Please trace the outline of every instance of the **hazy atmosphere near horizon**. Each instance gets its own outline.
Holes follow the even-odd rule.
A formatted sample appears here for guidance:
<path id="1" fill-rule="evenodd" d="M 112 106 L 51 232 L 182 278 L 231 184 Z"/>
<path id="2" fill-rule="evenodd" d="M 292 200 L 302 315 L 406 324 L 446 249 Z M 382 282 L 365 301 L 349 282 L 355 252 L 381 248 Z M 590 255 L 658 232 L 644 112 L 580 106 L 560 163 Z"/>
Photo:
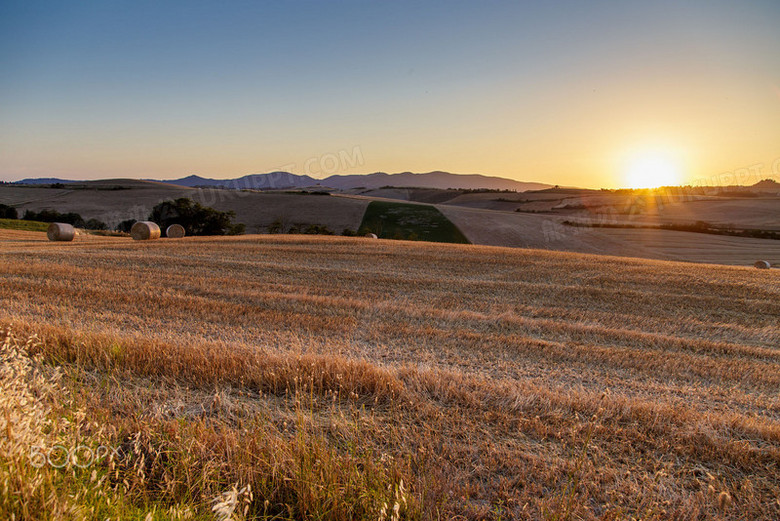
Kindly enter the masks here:
<path id="1" fill-rule="evenodd" d="M 706 184 L 724 173 L 750 169 L 749 185 L 763 178 L 780 179 L 780 3 L 773 1 L 732 2 L 699 0 L 686 2 L 359 2 L 47 2 L 5 1 L 0 8 L 0 181 L 37 177 L 94 179 L 118 177 L 172 179 L 194 174 L 218 179 L 281 170 L 321 178 L 331 174 L 443 170 L 570 186 L 612 188 L 650 184 Z M 338 165 L 316 159 L 346 151 L 360 160 Z"/>

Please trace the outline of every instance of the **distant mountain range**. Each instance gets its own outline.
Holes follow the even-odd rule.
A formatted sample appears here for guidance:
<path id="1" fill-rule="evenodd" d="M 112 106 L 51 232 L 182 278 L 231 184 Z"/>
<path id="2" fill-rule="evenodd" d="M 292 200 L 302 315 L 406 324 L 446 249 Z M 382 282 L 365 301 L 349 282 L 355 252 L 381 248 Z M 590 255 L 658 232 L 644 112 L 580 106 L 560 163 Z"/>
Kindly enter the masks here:
<path id="1" fill-rule="evenodd" d="M 504 178 L 479 175 L 464 175 L 438 171 L 420 174 L 408 172 L 394 174 L 380 173 L 348 175 L 334 175 L 321 180 L 304 175 L 298 175 L 287 172 L 275 172 L 264 174 L 255 174 L 232 179 L 210 179 L 194 175 L 181 179 L 160 181 L 172 184 L 191 187 L 219 187 L 239 189 L 279 189 L 320 187 L 341 190 L 360 188 L 373 189 L 387 186 L 400 187 L 478 189 L 511 190 L 522 191 L 548 188 L 552 185 L 516 181 Z"/>
<path id="2" fill-rule="evenodd" d="M 82 181 L 69 180 L 65 179 L 53 178 L 28 178 L 11 183 L 14 184 L 37 185 L 44 185 L 60 183 L 63 184 L 80 182 Z"/>
<path id="3" fill-rule="evenodd" d="M 213 187 L 217 188 L 271 190 L 298 188 L 313 188 L 317 187 L 344 190 L 359 188 L 374 189 L 386 186 L 399 187 L 474 189 L 511 190 L 521 191 L 546 189 L 553 186 L 545 183 L 522 182 L 509 179 L 475 174 L 465 175 L 437 171 L 419 174 L 407 172 L 393 174 L 381 173 L 346 175 L 334 175 L 321 180 L 305 175 L 298 175 L 287 172 L 274 172 L 263 174 L 254 174 L 232 179 L 213 179 L 192 175 L 184 178 L 171 180 L 147 180 L 189 187 Z M 18 184 L 37 184 L 72 183 L 77 181 L 49 178 L 19 180 Z"/>
<path id="4" fill-rule="evenodd" d="M 173 180 L 162 180 L 148 179 L 144 180 L 187 187 L 208 187 L 232 189 L 276 190 L 295 189 L 324 189 L 347 190 L 363 188 L 374 189 L 385 187 L 406 187 L 448 189 L 470 189 L 511 190 L 519 192 L 552 188 L 549 184 L 517 181 L 504 178 L 475 174 L 465 175 L 438 171 L 420 174 L 409 172 L 390 174 L 381 172 L 369 174 L 335 175 L 322 179 L 279 171 L 263 174 L 254 174 L 231 179 L 220 179 L 206 178 L 195 175 Z M 766 179 L 749 186 L 727 186 L 710 188 L 745 190 L 768 193 L 780 193 L 780 183 L 772 179 Z M 29 178 L 14 182 L 15 184 L 40 185 L 78 183 L 85 182 L 56 178 Z"/>

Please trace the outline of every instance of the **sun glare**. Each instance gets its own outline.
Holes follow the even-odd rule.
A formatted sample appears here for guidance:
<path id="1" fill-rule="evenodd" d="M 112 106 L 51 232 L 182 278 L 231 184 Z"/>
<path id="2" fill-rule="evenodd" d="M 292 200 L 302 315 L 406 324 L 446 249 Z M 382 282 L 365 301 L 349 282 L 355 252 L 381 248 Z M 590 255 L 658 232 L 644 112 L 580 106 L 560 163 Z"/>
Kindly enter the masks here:
<path id="1" fill-rule="evenodd" d="M 671 156 L 660 153 L 647 153 L 634 157 L 629 162 L 625 174 L 625 181 L 629 188 L 656 188 L 662 186 L 672 186 L 680 184 L 680 169 L 677 162 Z"/>

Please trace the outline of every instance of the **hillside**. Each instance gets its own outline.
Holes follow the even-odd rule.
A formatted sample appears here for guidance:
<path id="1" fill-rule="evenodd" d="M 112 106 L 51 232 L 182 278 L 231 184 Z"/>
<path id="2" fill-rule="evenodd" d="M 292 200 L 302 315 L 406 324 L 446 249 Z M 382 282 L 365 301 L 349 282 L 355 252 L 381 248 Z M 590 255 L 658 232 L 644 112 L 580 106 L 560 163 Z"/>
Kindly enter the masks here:
<path id="1" fill-rule="evenodd" d="M 759 259 L 767 259 L 771 264 L 780 265 L 780 241 L 776 240 L 748 238 L 656 229 L 618 229 L 573 227 L 562 224 L 563 219 L 555 213 L 531 213 L 487 210 L 451 205 L 436 205 L 439 209 L 473 244 L 540 249 L 667 260 L 749 266 Z M 590 216 L 587 212 L 576 212 L 576 216 L 581 218 Z"/>
<path id="2" fill-rule="evenodd" d="M 0 502 L 3 518 L 23 512 L 90 511 L 101 518 L 144 519 L 148 511 L 169 519 L 205 518 L 217 507 L 258 517 L 344 519 L 389 519 L 394 507 L 402 518 L 535 519 L 777 519 L 780 515 L 778 469 L 780 458 L 780 344 L 778 271 L 688 264 L 532 250 L 329 237 L 251 236 L 135 242 L 129 239 L 86 236 L 73 243 L 50 244 L 41 233 L 0 230 L 0 324 L 9 330 L 2 350 L 4 414 L 0 438 L 0 476 L 10 489 Z M 119 448 L 85 469 L 31 468 L 27 443 L 46 448 L 56 445 Z"/>
<path id="3" fill-rule="evenodd" d="M 236 213 L 236 222 L 245 224 L 248 233 L 265 233 L 274 223 L 286 231 L 294 227 L 304 229 L 310 225 L 322 226 L 337 234 L 346 230 L 358 230 L 372 201 L 398 200 L 434 205 L 473 244 L 532 248 L 659 259 L 749 265 L 761 258 L 780 264 L 780 240 L 729 237 L 667 230 L 632 230 L 575 228 L 561 224 L 565 220 L 603 223 L 652 224 L 706 221 L 780 231 L 780 198 L 771 196 L 747 199 L 716 197 L 665 199 L 663 205 L 655 204 L 653 197 L 563 189 L 522 193 L 470 193 L 460 190 L 414 189 L 402 188 L 352 191 L 344 194 L 320 195 L 298 191 L 272 191 L 266 192 L 188 188 L 157 182 L 117 179 L 76 183 L 57 188 L 0 185 L 0 203 L 15 206 L 18 211 L 52 209 L 62 212 L 76 212 L 86 219 L 94 218 L 113 226 L 126 219 L 145 220 L 155 205 L 165 200 L 187 197 L 207 206 Z"/>
<path id="4" fill-rule="evenodd" d="M 155 205 L 165 200 L 187 197 L 199 203 L 225 211 L 234 211 L 237 215 L 235 221 L 246 225 L 247 233 L 265 232 L 274 221 L 282 222 L 286 229 L 295 224 L 318 224 L 340 233 L 346 228 L 357 230 L 369 200 L 362 199 L 274 192 L 267 193 L 214 189 L 197 189 L 156 182 L 118 179 L 80 183 L 74 188 L 71 184 L 61 188 L 26 187 L 10 185 L 0 186 L 0 203 L 16 207 L 21 215 L 27 209 L 38 211 L 45 209 L 53 209 L 62 212 L 76 212 L 86 219 L 94 218 L 113 226 L 127 219 L 145 220 Z"/>
<path id="5" fill-rule="evenodd" d="M 780 230 L 780 196 L 759 191 L 725 192 L 709 194 L 681 193 L 675 190 L 654 192 L 640 191 L 601 191 L 570 189 L 555 189 L 515 194 L 509 193 L 452 193 L 453 197 L 440 202 L 448 205 L 479 209 L 542 214 L 577 220 L 633 224 L 692 223 L 700 220 L 717 224 L 773 230 Z"/>
<path id="6" fill-rule="evenodd" d="M 458 228 L 437 209 L 431 205 L 401 203 L 396 201 L 372 201 L 366 209 L 358 234 L 372 233 L 383 239 L 412 240 L 435 242 L 468 244 L 469 242 Z"/>
<path id="7" fill-rule="evenodd" d="M 776 195 L 780 195 L 780 183 L 773 179 L 765 179 L 755 184 L 750 187 L 750 189 L 762 192 L 767 192 L 772 193 Z"/>

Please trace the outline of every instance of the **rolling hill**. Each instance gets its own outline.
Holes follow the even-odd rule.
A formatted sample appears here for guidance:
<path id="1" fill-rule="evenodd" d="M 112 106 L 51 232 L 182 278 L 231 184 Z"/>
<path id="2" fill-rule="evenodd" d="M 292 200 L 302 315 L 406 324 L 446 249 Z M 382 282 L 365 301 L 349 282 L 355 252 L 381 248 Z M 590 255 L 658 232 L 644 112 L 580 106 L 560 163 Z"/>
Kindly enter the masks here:
<path id="1" fill-rule="evenodd" d="M 216 506 L 246 509 L 247 518 L 389 519 L 394 510 L 400 519 L 661 519 L 775 520 L 780 518 L 778 467 L 780 459 L 780 344 L 778 271 L 479 246 L 312 236 L 248 236 L 149 241 L 85 236 L 72 243 L 49 243 L 43 233 L 0 230 L 0 399 L 0 479 L 8 489 L 0 498 L 0 515 L 45 519 L 52 511 L 84 513 L 71 517 L 125 519 L 212 519 Z M 82 447 L 70 466 L 58 447 Z M 100 447 L 109 447 L 100 458 L 89 458 Z"/>
<path id="2" fill-rule="evenodd" d="M 606 215 L 612 222 L 642 225 L 703 220 L 770 229 L 780 229 L 780 198 L 768 194 L 761 197 L 741 198 L 709 196 L 665 200 L 662 206 L 643 196 L 603 193 L 599 191 L 563 189 L 521 193 L 469 193 L 457 190 L 390 188 L 372 190 L 362 189 L 328 195 L 290 191 L 259 192 L 212 188 L 199 189 L 158 182 L 118 179 L 75 183 L 54 188 L 40 186 L 0 185 L 0 203 L 16 207 L 19 211 L 53 209 L 62 212 L 78 212 L 86 219 L 95 218 L 113 226 L 126 219 L 146 220 L 154 205 L 164 200 L 187 197 L 207 206 L 236 213 L 236 222 L 245 223 L 247 233 L 264 233 L 275 223 L 283 232 L 293 227 L 304 229 L 311 225 L 322 226 L 337 234 L 360 227 L 371 201 L 401 200 L 416 204 L 432 204 L 474 244 L 542 249 L 672 260 L 742 265 L 750 265 L 762 258 L 773 264 L 780 264 L 780 241 L 723 236 L 668 230 L 644 230 L 570 227 L 563 224 L 564 220 L 603 222 Z M 410 237 L 412 233 L 406 232 L 397 237 Z"/>

